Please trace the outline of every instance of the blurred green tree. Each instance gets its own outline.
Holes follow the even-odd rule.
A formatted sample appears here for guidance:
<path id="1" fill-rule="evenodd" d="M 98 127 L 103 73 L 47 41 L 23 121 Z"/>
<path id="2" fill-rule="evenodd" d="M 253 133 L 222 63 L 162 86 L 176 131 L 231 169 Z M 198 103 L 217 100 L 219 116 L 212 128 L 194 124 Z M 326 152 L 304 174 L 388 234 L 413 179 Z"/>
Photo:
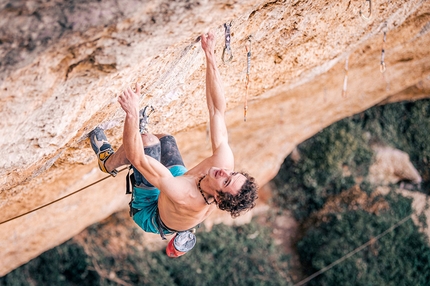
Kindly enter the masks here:
<path id="1" fill-rule="evenodd" d="M 430 249 L 428 239 L 410 219 L 401 225 L 372 243 L 367 247 L 311 280 L 307 285 L 425 285 L 429 285 L 430 277 Z M 392 192 L 385 199 L 389 202 L 390 208 L 378 214 L 374 214 L 362 209 L 351 210 L 347 208 L 338 213 L 320 217 L 318 222 L 307 230 L 297 246 L 301 262 L 307 275 L 311 275 L 379 235 L 403 218 L 412 213 L 410 200 Z"/>

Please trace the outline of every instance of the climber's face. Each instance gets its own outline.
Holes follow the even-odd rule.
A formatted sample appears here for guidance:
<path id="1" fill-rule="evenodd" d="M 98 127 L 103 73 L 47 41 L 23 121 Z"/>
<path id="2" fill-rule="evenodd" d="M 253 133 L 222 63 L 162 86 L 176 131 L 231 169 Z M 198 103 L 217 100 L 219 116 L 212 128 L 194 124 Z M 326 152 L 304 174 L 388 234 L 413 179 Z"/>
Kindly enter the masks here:
<path id="1" fill-rule="evenodd" d="M 246 182 L 246 177 L 240 173 L 236 172 L 233 172 L 233 170 L 224 169 L 213 167 L 208 171 L 208 183 L 211 188 L 224 193 L 229 193 L 234 196 L 237 195 L 242 186 Z"/>

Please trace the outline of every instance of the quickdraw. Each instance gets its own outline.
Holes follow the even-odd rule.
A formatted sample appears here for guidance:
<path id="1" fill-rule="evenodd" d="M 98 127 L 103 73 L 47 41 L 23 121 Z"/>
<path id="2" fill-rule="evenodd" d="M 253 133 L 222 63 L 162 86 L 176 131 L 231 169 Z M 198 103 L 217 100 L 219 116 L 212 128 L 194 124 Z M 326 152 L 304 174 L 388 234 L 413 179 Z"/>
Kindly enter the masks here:
<path id="1" fill-rule="evenodd" d="M 248 104 L 247 106 L 249 87 L 249 81 L 250 81 L 249 77 L 251 65 L 251 36 L 249 36 L 246 43 L 245 47 L 247 54 L 247 61 L 246 80 L 246 91 L 244 105 L 244 120 L 246 123 L 247 116 Z"/>
<path id="2" fill-rule="evenodd" d="M 230 42 L 231 38 L 230 34 L 231 22 L 229 24 L 225 23 L 224 22 L 225 34 L 225 46 L 223 50 L 222 56 L 222 60 L 225 64 L 226 63 L 230 62 L 233 58 L 232 49 L 231 51 Z M 227 60 L 226 57 L 226 56 L 228 56 Z"/>
<path id="3" fill-rule="evenodd" d="M 381 52 L 380 71 L 384 80 L 386 84 L 386 91 L 389 91 L 390 89 L 390 83 L 388 79 L 387 78 L 386 73 L 385 54 L 385 47 L 387 31 L 387 22 L 384 23 L 383 34 L 383 40 Z"/>
<path id="4" fill-rule="evenodd" d="M 387 22 L 385 22 L 383 36 L 383 42 L 381 52 L 380 70 L 381 73 L 384 73 L 386 71 L 385 56 L 385 45 L 386 41 L 387 27 Z"/>
<path id="5" fill-rule="evenodd" d="M 348 68 L 349 54 L 345 61 L 345 68 L 344 66 L 345 73 L 343 87 L 342 92 L 342 96 L 344 99 L 347 95 L 347 88 L 348 72 Z"/>

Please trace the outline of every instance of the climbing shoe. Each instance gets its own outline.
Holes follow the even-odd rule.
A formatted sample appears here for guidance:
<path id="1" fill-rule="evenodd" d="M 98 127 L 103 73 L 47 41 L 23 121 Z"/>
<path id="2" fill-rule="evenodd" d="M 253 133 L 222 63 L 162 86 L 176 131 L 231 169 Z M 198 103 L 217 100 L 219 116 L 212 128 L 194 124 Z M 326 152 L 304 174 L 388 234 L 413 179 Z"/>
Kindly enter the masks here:
<path id="1" fill-rule="evenodd" d="M 139 112 L 139 132 L 142 134 L 146 134 L 149 132 L 147 128 L 147 126 L 149 123 L 149 116 L 154 110 L 155 109 L 151 106 L 146 106 L 141 110 Z M 150 109 L 150 111 L 147 110 Z"/>
<path id="2" fill-rule="evenodd" d="M 109 173 L 107 169 L 106 170 L 105 163 L 107 160 L 114 152 L 105 135 L 103 129 L 99 128 L 101 127 L 97 127 L 92 131 L 90 132 L 89 136 L 92 148 L 96 154 L 98 159 L 98 163 L 100 170 L 113 176 L 117 176 L 118 171 L 115 169 Z"/>

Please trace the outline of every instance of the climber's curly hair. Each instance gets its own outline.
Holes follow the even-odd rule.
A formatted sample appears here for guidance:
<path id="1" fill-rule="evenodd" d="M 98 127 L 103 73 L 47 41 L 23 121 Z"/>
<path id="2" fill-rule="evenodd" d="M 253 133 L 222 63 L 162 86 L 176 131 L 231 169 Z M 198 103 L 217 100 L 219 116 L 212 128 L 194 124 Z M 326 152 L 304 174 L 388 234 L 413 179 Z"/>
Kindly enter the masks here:
<path id="1" fill-rule="evenodd" d="M 244 211 L 248 211 L 254 207 L 258 198 L 258 194 L 257 193 L 258 187 L 255 182 L 255 178 L 244 172 L 237 172 L 245 176 L 247 180 L 245 182 L 242 186 L 237 195 L 233 196 L 232 194 L 223 192 L 221 191 L 217 191 L 218 196 L 217 199 L 217 204 L 220 210 L 224 210 L 230 212 L 232 218 L 236 218 Z"/>

